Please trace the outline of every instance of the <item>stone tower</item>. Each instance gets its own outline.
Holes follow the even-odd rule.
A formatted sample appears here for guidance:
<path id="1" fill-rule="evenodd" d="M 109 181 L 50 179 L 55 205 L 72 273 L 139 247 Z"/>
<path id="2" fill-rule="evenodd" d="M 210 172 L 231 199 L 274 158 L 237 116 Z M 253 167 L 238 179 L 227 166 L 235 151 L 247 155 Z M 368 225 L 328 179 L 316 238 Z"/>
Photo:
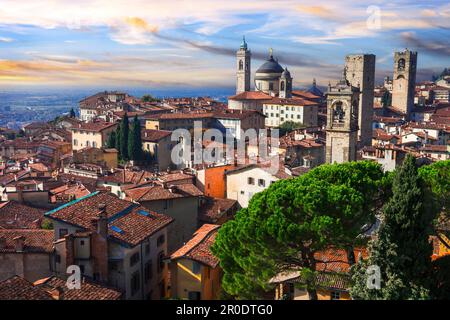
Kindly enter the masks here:
<path id="1" fill-rule="evenodd" d="M 403 52 L 395 52 L 394 63 L 393 89 L 392 96 L 392 106 L 405 114 L 408 120 L 414 105 L 414 100 L 417 64 L 417 52 L 412 52 L 407 49 Z"/>
<path id="2" fill-rule="evenodd" d="M 282 98 L 291 98 L 292 96 L 292 78 L 290 73 L 286 67 L 281 76 L 280 79 L 279 97 Z"/>
<path id="3" fill-rule="evenodd" d="M 375 65 L 376 57 L 372 54 L 358 54 L 354 55 L 350 55 L 346 56 L 345 66 L 346 70 L 346 77 L 351 86 L 359 88 L 360 90 L 358 117 L 358 124 L 359 128 L 358 135 L 358 139 L 360 147 L 365 146 L 370 146 L 372 143 L 372 123 L 374 96 L 375 74 Z"/>
<path id="4" fill-rule="evenodd" d="M 343 77 L 334 87 L 329 86 L 327 94 L 326 92 L 327 104 L 326 149 L 326 163 L 342 163 L 356 160 L 357 139 L 358 125 L 358 117 L 360 90 L 356 87 L 350 85 L 346 79 L 345 70 Z"/>
<path id="5" fill-rule="evenodd" d="M 237 94 L 241 93 L 245 91 L 250 91 L 251 66 L 251 52 L 248 48 L 244 37 L 239 50 L 238 50 L 236 55 L 237 57 L 237 71 L 236 78 L 237 76 L 236 91 Z"/>

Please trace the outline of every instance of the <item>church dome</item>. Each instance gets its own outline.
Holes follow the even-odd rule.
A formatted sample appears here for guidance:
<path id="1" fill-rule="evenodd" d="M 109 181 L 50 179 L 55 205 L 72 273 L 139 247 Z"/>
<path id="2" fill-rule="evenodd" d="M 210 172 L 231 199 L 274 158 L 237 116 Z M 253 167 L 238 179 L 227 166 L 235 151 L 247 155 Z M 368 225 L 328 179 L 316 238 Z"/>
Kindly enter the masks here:
<path id="1" fill-rule="evenodd" d="M 281 74 L 284 70 L 280 64 L 274 59 L 272 55 L 271 55 L 267 61 L 257 69 L 256 73 L 279 73 Z"/>

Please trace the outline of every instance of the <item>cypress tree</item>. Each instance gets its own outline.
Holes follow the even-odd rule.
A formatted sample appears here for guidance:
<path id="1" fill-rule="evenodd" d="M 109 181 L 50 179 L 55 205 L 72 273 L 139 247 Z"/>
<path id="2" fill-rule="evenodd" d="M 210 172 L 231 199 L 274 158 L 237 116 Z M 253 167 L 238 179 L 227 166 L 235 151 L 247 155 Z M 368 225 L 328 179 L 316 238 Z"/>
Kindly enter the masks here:
<path id="1" fill-rule="evenodd" d="M 115 135 L 116 136 L 115 143 L 115 147 L 118 152 L 119 159 L 122 159 L 121 152 L 120 141 L 121 143 L 120 137 L 121 139 L 121 133 L 120 126 L 121 126 L 119 123 L 119 127 L 118 125 Z"/>
<path id="2" fill-rule="evenodd" d="M 129 127 L 129 122 L 127 113 L 125 113 L 120 125 L 120 151 L 121 157 L 124 161 L 129 159 L 128 151 Z"/>
<path id="3" fill-rule="evenodd" d="M 128 154 L 130 159 L 140 161 L 138 160 L 142 160 L 142 152 L 143 154 L 142 148 L 141 129 L 140 122 L 137 117 L 138 116 L 135 116 L 133 122 L 132 129 L 129 135 L 128 148 Z"/>
<path id="4" fill-rule="evenodd" d="M 113 133 L 112 131 L 108 137 L 107 146 L 109 148 L 116 148 L 116 133 L 114 130 Z"/>
<path id="5" fill-rule="evenodd" d="M 70 113 L 70 118 L 75 118 L 76 116 L 75 112 L 73 108 L 71 108 Z"/>
<path id="6" fill-rule="evenodd" d="M 396 171 L 393 181 L 392 189 L 393 193 L 391 198 L 383 208 L 383 221 L 376 240 L 372 241 L 369 247 L 369 256 L 368 260 L 358 264 L 352 269 L 354 285 L 351 291 L 353 298 L 360 299 L 428 299 L 428 285 L 426 275 L 431 269 L 431 257 L 433 250 L 428 238 L 432 231 L 433 220 L 435 216 L 435 211 L 425 204 L 425 198 L 423 182 L 418 173 L 414 157 L 408 155 L 401 168 Z M 366 285 L 366 268 L 372 265 L 379 266 L 381 273 L 381 289 L 369 289 Z"/>

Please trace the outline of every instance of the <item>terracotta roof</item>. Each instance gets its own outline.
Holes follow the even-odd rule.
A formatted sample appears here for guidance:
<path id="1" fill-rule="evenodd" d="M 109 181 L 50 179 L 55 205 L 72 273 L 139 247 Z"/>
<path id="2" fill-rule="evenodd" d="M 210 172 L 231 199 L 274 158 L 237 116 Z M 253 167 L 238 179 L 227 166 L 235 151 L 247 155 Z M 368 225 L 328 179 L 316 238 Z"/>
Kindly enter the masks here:
<path id="1" fill-rule="evenodd" d="M 276 97 L 271 100 L 265 103 L 266 104 L 288 105 L 297 106 L 315 106 L 319 104 L 316 102 L 305 99 L 299 98 L 278 98 Z"/>
<path id="2" fill-rule="evenodd" d="M 316 271 L 320 271 L 316 275 L 316 285 L 320 287 L 347 291 L 350 286 L 350 277 L 348 273 L 350 268 L 345 250 L 339 249 L 329 249 L 315 254 L 315 258 L 319 261 L 316 266 Z M 300 271 L 287 271 L 279 274 L 270 280 L 271 283 L 296 282 L 304 284 L 304 279 Z M 365 258 L 367 257 L 367 253 L 365 249 L 356 249 L 354 251 L 356 262 L 358 262 L 361 256 Z"/>
<path id="3" fill-rule="evenodd" d="M 171 259 L 173 260 L 182 258 L 191 259 L 204 264 L 213 268 L 217 266 L 219 262 L 218 258 L 214 256 L 210 250 L 210 248 L 214 243 L 217 233 L 217 232 L 220 227 L 219 225 L 205 224 L 195 232 L 193 238 L 189 240 L 186 244 L 171 255 Z"/>
<path id="4" fill-rule="evenodd" d="M 292 93 L 293 96 L 300 96 L 301 98 L 310 99 L 317 99 L 321 98 L 321 97 L 314 94 L 308 91 L 300 90 L 293 90 Z"/>
<path id="5" fill-rule="evenodd" d="M 199 219 L 206 222 L 211 223 L 215 223 L 226 213 L 231 209 L 237 205 L 237 201 L 230 199 L 212 198 L 208 197 L 204 205 L 202 205 L 199 211 Z"/>
<path id="6" fill-rule="evenodd" d="M 35 229 L 40 227 L 42 220 L 44 216 L 45 210 L 40 209 L 32 207 L 14 201 L 10 201 L 0 205 L 0 228 L 9 229 Z"/>
<path id="7" fill-rule="evenodd" d="M 420 148 L 421 151 L 436 152 L 448 152 L 449 148 L 447 145 L 425 145 L 424 147 Z"/>
<path id="8" fill-rule="evenodd" d="M 258 111 L 254 110 L 241 110 L 229 109 L 225 109 L 223 110 L 214 112 L 214 118 L 225 119 L 236 119 L 241 120 L 250 117 L 254 115 L 259 115 L 263 117 L 265 117 L 265 115 Z"/>
<path id="9" fill-rule="evenodd" d="M 40 162 L 36 163 L 34 163 L 28 164 L 28 167 L 32 169 L 30 170 L 41 172 L 47 172 L 49 171 L 49 167 L 48 167 L 44 164 Z"/>
<path id="10" fill-rule="evenodd" d="M 181 198 L 188 197 L 196 197 L 204 194 L 194 185 L 189 183 L 187 184 L 179 184 L 165 187 L 158 184 L 147 186 L 130 189 L 125 191 L 125 194 L 134 201 L 142 202 L 147 201 L 155 201 L 160 200 Z"/>
<path id="11" fill-rule="evenodd" d="M 259 91 L 246 91 L 244 92 L 243 92 L 233 96 L 231 96 L 227 99 L 234 100 L 271 100 L 272 98 L 271 96 L 263 92 Z"/>
<path id="12" fill-rule="evenodd" d="M 52 202 L 67 202 L 73 200 L 78 199 L 87 195 L 91 193 L 84 185 L 80 184 L 76 184 L 71 186 L 66 184 L 50 191 L 52 194 L 51 198 Z"/>
<path id="13" fill-rule="evenodd" d="M 32 253 L 51 253 L 53 250 L 54 232 L 53 230 L 33 229 L 0 229 L 0 238 L 3 238 L 5 241 L 5 247 L 0 248 L 0 252 L 7 253 L 11 253 L 16 252 L 15 247 L 15 239 L 19 237 L 23 237 L 24 243 L 23 252 Z"/>
<path id="14" fill-rule="evenodd" d="M 142 141 L 152 142 L 156 142 L 172 134 L 172 131 L 161 130 L 145 129 L 143 129 L 141 134 L 142 138 Z"/>
<path id="15" fill-rule="evenodd" d="M 158 175 L 158 180 L 159 180 L 165 183 L 175 182 L 177 181 L 190 179 L 192 183 L 195 176 L 181 172 L 171 172 L 169 173 L 165 173 L 159 176 Z"/>
<path id="16" fill-rule="evenodd" d="M 18 276 L 13 277 L 0 282 L 0 300 L 53 300 L 50 294 L 44 290 L 40 288 L 33 286 L 33 284 L 22 278 Z"/>
<path id="17" fill-rule="evenodd" d="M 97 284 L 87 280 L 84 278 L 81 284 L 81 289 L 72 290 L 68 289 L 66 285 L 66 281 L 60 278 L 53 276 L 48 278 L 38 280 L 34 282 L 34 286 L 42 289 L 48 292 L 50 292 L 55 289 L 59 288 L 63 290 L 63 296 L 62 300 L 117 300 L 121 298 L 122 294 L 120 291 Z"/>
<path id="18" fill-rule="evenodd" d="M 46 213 L 47 218 L 63 222 L 89 230 L 92 230 L 92 220 L 99 218 L 99 205 L 102 204 L 106 205 L 106 215 L 108 219 L 109 232 L 109 236 L 130 246 L 135 246 L 156 232 L 165 227 L 173 221 L 171 217 L 153 212 L 137 204 L 122 200 L 110 193 L 102 192 L 96 192 L 89 195 L 66 204 Z"/>
<path id="19" fill-rule="evenodd" d="M 404 122 L 404 120 L 400 118 L 396 117 L 390 117 L 374 116 L 373 119 L 375 121 L 383 123 L 391 123 L 393 124 L 400 123 Z"/>
<path id="20" fill-rule="evenodd" d="M 186 113 L 182 112 L 179 112 L 175 113 L 166 113 L 154 115 L 147 117 L 147 119 L 154 120 L 164 120 L 183 119 L 194 119 L 211 118 L 213 117 L 213 113 L 209 112 L 194 112 Z"/>
<path id="21" fill-rule="evenodd" d="M 105 129 L 115 126 L 117 126 L 117 123 L 113 123 L 102 121 L 96 121 L 94 122 L 83 122 L 71 128 L 71 130 L 79 130 L 86 131 L 99 132 Z"/>

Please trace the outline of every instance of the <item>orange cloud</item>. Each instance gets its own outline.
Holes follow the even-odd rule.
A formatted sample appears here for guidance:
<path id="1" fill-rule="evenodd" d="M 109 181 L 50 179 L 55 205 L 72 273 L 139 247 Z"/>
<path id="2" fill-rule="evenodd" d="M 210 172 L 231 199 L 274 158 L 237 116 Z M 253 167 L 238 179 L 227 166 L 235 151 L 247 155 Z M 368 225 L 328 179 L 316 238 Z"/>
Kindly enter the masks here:
<path id="1" fill-rule="evenodd" d="M 298 11 L 311 15 L 316 16 L 323 18 L 330 18 L 334 16 L 335 14 L 333 11 L 323 6 L 316 6 L 298 5 L 297 8 Z"/>
<path id="2" fill-rule="evenodd" d="M 133 27 L 147 31 L 153 33 L 157 33 L 158 31 L 158 27 L 149 25 L 146 21 L 138 17 L 127 17 L 125 20 L 125 22 L 129 25 Z"/>

